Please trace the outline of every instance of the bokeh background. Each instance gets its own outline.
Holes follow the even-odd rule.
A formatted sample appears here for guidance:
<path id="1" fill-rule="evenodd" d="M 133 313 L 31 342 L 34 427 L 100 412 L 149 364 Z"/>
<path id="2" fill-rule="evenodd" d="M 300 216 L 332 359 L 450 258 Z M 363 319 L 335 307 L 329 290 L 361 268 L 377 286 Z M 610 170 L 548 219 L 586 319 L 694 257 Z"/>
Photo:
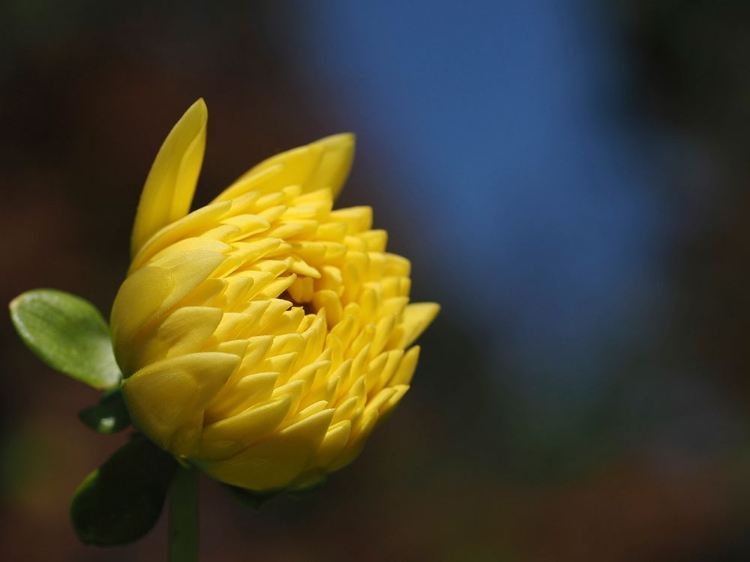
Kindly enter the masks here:
<path id="1" fill-rule="evenodd" d="M 58 287 L 91 299 L 106 314 L 127 267 L 129 233 L 143 180 L 163 138 L 184 110 L 201 95 L 210 106 L 208 149 L 196 202 L 202 204 L 260 159 L 338 131 L 358 134 L 358 154 L 341 205 L 372 204 L 377 227 L 390 230 L 390 248 L 413 259 L 414 299 L 442 302 L 442 314 L 422 339 L 423 355 L 411 392 L 354 464 L 332 477 L 323 492 L 300 501 L 276 499 L 258 513 L 246 512 L 211 481 L 202 481 L 202 552 L 205 560 L 301 561 L 696 562 L 750 560 L 750 344 L 750 157 L 750 8 L 746 0 L 637 0 L 599 3 L 581 0 L 428 1 L 198 2 L 4 0 L 0 5 L 0 302 L 34 287 Z M 79 545 L 68 520 L 68 500 L 80 480 L 127 439 L 93 434 L 75 419 L 77 411 L 97 400 L 96 393 L 45 368 L 23 347 L 6 319 L 0 326 L 0 560 L 163 561 L 167 549 L 164 520 L 145 540 L 125 549 L 101 550 Z"/>

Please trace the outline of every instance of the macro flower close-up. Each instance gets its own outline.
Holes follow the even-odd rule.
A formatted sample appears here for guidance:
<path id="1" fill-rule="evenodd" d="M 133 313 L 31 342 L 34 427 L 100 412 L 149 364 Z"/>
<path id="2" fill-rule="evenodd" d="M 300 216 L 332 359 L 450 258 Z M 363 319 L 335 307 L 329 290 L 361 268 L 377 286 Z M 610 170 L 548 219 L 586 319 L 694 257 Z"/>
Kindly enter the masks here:
<path id="1" fill-rule="evenodd" d="M 163 449 L 222 482 L 254 491 L 307 488 L 354 459 L 375 426 L 392 410 L 408 390 L 420 349 L 411 345 L 439 312 L 434 303 L 409 304 L 410 261 L 386 251 L 387 232 L 371 229 L 372 213 L 369 206 L 332 210 L 334 201 L 348 174 L 354 151 L 353 135 L 337 135 L 273 157 L 250 170 L 205 207 L 189 212 L 203 158 L 208 110 L 201 99 L 186 112 L 165 141 L 146 180 L 132 233 L 132 265 L 112 307 L 111 325 L 115 356 L 124 376 L 122 392 L 134 425 Z"/>
<path id="2" fill-rule="evenodd" d="M 746 133 L 750 135 L 750 12 L 747 1 L 525 2 L 347 2 L 186 2 L 175 6 L 148 2 L 5 2 L 0 11 L 4 25 L 0 98 L 2 287 L 9 315 L 0 336 L 0 562 L 164 562 L 234 561 L 273 562 L 681 562 L 750 561 L 749 353 L 750 214 Z"/>

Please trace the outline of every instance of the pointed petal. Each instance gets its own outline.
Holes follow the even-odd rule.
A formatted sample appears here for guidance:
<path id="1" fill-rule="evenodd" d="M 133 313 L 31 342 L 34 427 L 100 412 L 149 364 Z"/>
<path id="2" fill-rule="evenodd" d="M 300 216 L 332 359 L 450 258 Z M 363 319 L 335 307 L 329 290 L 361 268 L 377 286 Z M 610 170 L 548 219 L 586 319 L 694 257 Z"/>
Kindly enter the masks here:
<path id="1" fill-rule="evenodd" d="M 417 303 L 408 305 L 404 310 L 401 323 L 398 326 L 390 335 L 388 344 L 393 348 L 397 348 L 404 349 L 413 343 L 423 332 L 434 319 L 437 315 L 440 309 L 439 305 L 435 303 Z"/>
<path id="2" fill-rule="evenodd" d="M 154 161 L 143 189 L 134 225 L 131 246 L 131 256 L 135 256 L 139 250 L 151 236 L 164 227 L 185 216 L 188 212 L 191 204 L 201 167 L 205 150 L 207 115 L 207 109 L 204 101 L 200 98 L 185 113 L 168 135 Z"/>
<path id="3" fill-rule="evenodd" d="M 235 384 L 230 380 L 207 408 L 205 419 L 207 425 L 232 417 L 270 398 L 279 375 L 280 374 L 272 372 L 250 374 Z M 243 369 L 241 366 L 236 373 L 241 373 Z"/>
<path id="4" fill-rule="evenodd" d="M 202 235 L 219 223 L 220 218 L 224 216 L 231 207 L 231 202 L 223 202 L 198 209 L 164 228 L 155 236 L 151 237 L 140 249 L 138 253 L 133 259 L 129 271 L 135 271 L 144 265 L 157 254 L 180 240 Z"/>
<path id="5" fill-rule="evenodd" d="M 352 462 L 361 452 L 368 437 L 374 428 L 378 421 L 378 414 L 376 410 L 372 409 L 366 409 L 360 417 L 356 425 L 352 426 L 348 442 L 339 456 L 328 465 L 327 469 L 330 471 L 335 471 L 340 469 Z"/>
<path id="6" fill-rule="evenodd" d="M 354 154 L 355 136 L 349 133 L 327 137 L 318 141 L 311 146 L 321 146 L 324 151 L 317 169 L 314 174 L 304 186 L 303 192 L 310 192 L 325 188 L 331 188 L 334 201 L 340 192 L 349 174 Z"/>
<path id="7" fill-rule="evenodd" d="M 343 420 L 330 426 L 320 446 L 313 459 L 312 466 L 321 468 L 325 468 L 335 460 L 341 453 L 347 444 L 351 431 L 351 422 L 348 420 Z"/>
<path id="8" fill-rule="evenodd" d="M 202 421 L 203 410 L 218 392 L 239 364 L 240 358 L 235 355 L 215 352 L 202 352 L 163 360 L 145 367 L 124 382 L 122 391 L 133 423 L 161 447 L 179 456 L 190 455 L 197 446 L 200 433 L 192 430 L 197 419 Z"/>
<path id="9" fill-rule="evenodd" d="M 304 193 L 310 192 L 325 188 L 330 188 L 334 198 L 338 195 L 349 173 L 354 153 L 354 134 L 340 134 L 325 138 L 305 146 L 280 153 L 260 163 L 245 174 L 215 199 L 214 202 L 230 200 L 255 190 L 265 193 L 277 192 L 288 186 L 299 185 Z"/>
<path id="10" fill-rule="evenodd" d="M 193 459 L 194 463 L 211 476 L 223 482 L 257 491 L 281 488 L 290 484 L 309 464 L 324 438 L 330 424 L 333 410 L 326 409 L 284 429 L 270 438 L 248 448 L 235 456 L 225 460 L 216 462 L 209 462 Z"/>
<path id="11" fill-rule="evenodd" d="M 290 396 L 282 396 L 246 410 L 238 415 L 223 419 L 205 428 L 203 434 L 199 456 L 203 458 L 216 458 L 214 443 L 234 442 L 241 447 L 250 445 L 267 436 L 277 429 L 289 412 L 292 402 Z"/>
<path id="12" fill-rule="evenodd" d="M 403 356 L 396 371 L 392 377 L 388 382 L 389 385 L 394 387 L 404 385 L 409 385 L 417 365 L 420 351 L 420 346 L 413 346 Z"/>
<path id="13" fill-rule="evenodd" d="M 169 315 L 157 329 L 148 347 L 162 348 L 164 352 L 163 358 L 195 353 L 201 350 L 221 321 L 223 314 L 221 308 L 190 306 L 179 308 Z"/>
<path id="14" fill-rule="evenodd" d="M 144 267 L 128 277 L 121 287 L 114 301 L 111 317 L 111 327 L 116 359 L 126 377 L 141 366 L 138 359 L 143 350 L 136 340 L 149 334 L 142 333 L 144 326 L 198 287 L 218 266 L 224 259 L 223 255 L 208 251 L 197 250 L 190 252 L 181 252 L 167 257 L 155 265 Z"/>

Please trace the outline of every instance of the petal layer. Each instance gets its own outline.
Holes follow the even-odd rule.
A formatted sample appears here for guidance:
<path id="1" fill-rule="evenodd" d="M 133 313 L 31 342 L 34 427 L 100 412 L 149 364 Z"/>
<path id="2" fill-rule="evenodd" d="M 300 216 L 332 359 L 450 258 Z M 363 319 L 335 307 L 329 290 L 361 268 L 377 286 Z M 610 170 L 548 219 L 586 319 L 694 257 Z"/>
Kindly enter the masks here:
<path id="1" fill-rule="evenodd" d="M 134 225 L 131 244 L 131 257 L 135 256 L 139 250 L 151 236 L 161 229 L 186 215 L 191 205 L 204 155 L 206 139 L 207 109 L 204 101 L 200 98 L 187 111 L 170 132 L 159 151 L 149 173 L 142 192 Z"/>
<path id="2" fill-rule="evenodd" d="M 331 189 L 334 200 L 341 190 L 350 170 L 354 152 L 355 137 L 351 134 L 345 133 L 324 138 L 306 146 L 280 153 L 262 162 L 251 169 L 217 197 L 214 202 L 224 201 L 234 199 L 255 190 L 265 193 L 280 192 L 283 188 L 293 185 L 301 186 L 303 194 L 326 188 Z"/>
<path id="3" fill-rule="evenodd" d="M 175 357 L 154 363 L 140 370 L 123 383 L 122 391 L 135 426 L 146 428 L 148 436 L 160 446 L 178 456 L 185 457 L 192 455 L 197 448 L 203 422 L 203 411 L 212 398 L 216 395 L 239 364 L 240 358 L 233 354 L 214 352 L 204 352 Z"/>

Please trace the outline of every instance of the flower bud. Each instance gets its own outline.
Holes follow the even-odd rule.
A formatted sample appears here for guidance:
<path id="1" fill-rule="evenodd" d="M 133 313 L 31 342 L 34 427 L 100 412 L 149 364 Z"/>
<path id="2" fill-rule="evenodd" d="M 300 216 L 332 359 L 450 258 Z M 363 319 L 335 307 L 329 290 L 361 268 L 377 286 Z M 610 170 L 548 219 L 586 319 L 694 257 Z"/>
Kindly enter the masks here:
<path id="1" fill-rule="evenodd" d="M 436 303 L 409 304 L 410 261 L 386 251 L 386 232 L 371 229 L 371 209 L 365 206 L 332 211 L 333 201 L 347 176 L 353 155 L 354 137 L 340 134 L 275 156 L 250 170 L 205 207 L 189 212 L 204 153 L 207 110 L 201 99 L 188 110 L 168 136 L 153 165 L 143 190 L 133 231 L 131 267 L 113 305 L 111 320 L 115 356 L 125 376 L 122 392 L 135 425 L 160 447 L 222 482 L 257 491 L 311 486 L 327 473 L 343 467 L 356 457 L 373 428 L 392 410 L 408 389 L 420 350 L 410 346 L 439 312 Z"/>

